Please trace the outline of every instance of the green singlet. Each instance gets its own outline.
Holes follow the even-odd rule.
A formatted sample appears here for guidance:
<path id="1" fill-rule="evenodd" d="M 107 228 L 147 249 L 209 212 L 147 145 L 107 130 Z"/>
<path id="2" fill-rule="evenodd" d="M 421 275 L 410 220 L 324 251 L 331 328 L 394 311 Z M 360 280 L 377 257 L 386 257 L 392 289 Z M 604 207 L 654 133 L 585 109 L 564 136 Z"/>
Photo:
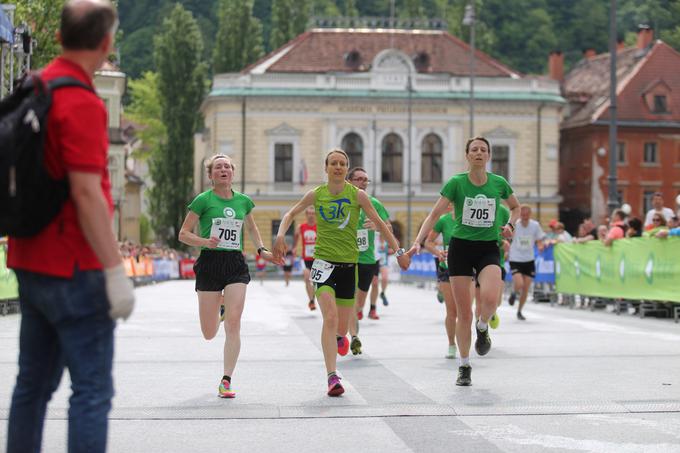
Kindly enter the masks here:
<path id="1" fill-rule="evenodd" d="M 453 230 L 455 225 L 455 222 L 451 214 L 452 213 L 446 213 L 440 217 L 433 228 L 434 231 L 442 234 L 443 247 L 446 252 L 449 247 L 449 243 L 452 237 Z M 439 267 L 443 269 L 448 269 L 447 261 L 439 261 Z"/>
<path id="2" fill-rule="evenodd" d="M 375 253 L 375 231 L 373 230 L 363 228 L 363 225 L 366 219 L 366 215 L 363 209 L 361 209 L 359 218 L 357 234 L 357 245 L 360 251 L 359 255 L 358 262 L 362 264 L 375 264 L 376 260 Z M 371 196 L 370 199 L 373 206 L 376 210 L 379 216 L 383 221 L 387 221 L 389 218 L 389 214 L 382 203 L 376 198 Z"/>
<path id="3" fill-rule="evenodd" d="M 338 194 L 332 196 L 326 184 L 319 186 L 315 189 L 315 201 L 314 205 L 317 225 L 317 239 L 314 254 L 314 258 L 337 263 L 357 263 L 359 253 L 357 243 L 357 227 L 359 223 L 359 214 L 360 208 L 357 196 L 359 189 L 351 184 L 346 182 L 342 191 Z"/>
<path id="4" fill-rule="evenodd" d="M 505 178 L 487 171 L 487 182 L 481 186 L 475 186 L 469 179 L 467 172 L 452 176 L 441 190 L 440 194 L 453 203 L 455 210 L 455 223 L 452 236 L 459 239 L 474 241 L 498 241 L 498 230 L 502 225 L 499 213 L 501 201 L 508 198 L 514 192 Z"/>
<path id="5" fill-rule="evenodd" d="M 204 238 L 217 237 L 221 240 L 216 250 L 243 251 L 243 223 L 246 216 L 251 212 L 255 205 L 249 197 L 232 189 L 233 195 L 229 200 L 219 196 L 211 189 L 200 194 L 188 205 L 188 209 L 199 216 L 199 224 L 200 236 Z"/>
<path id="6" fill-rule="evenodd" d="M 500 255 L 500 264 L 502 268 L 504 261 L 504 251 L 503 244 L 504 238 L 502 234 L 502 227 L 507 224 L 511 216 L 510 211 L 504 204 L 501 203 L 499 211 L 499 220 L 500 226 L 498 236 L 498 240 Z"/>

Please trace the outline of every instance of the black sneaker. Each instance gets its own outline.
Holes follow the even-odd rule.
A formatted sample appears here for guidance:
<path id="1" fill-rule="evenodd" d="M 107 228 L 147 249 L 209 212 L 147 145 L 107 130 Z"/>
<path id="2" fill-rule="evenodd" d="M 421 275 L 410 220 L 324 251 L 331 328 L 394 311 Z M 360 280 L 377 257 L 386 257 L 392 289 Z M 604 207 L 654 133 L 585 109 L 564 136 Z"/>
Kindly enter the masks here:
<path id="1" fill-rule="evenodd" d="M 516 298 L 516 293 L 512 291 L 508 299 L 508 302 L 510 306 L 513 306 L 515 302 Z"/>
<path id="2" fill-rule="evenodd" d="M 471 386 L 471 368 L 470 364 L 465 366 L 460 366 L 458 370 L 458 376 L 456 382 L 456 386 Z"/>
<path id="3" fill-rule="evenodd" d="M 517 314 L 517 319 L 520 320 L 525 321 L 526 319 L 521 312 L 518 311 Z"/>
<path id="4" fill-rule="evenodd" d="M 483 356 L 487 354 L 491 348 L 491 340 L 489 335 L 489 331 L 488 327 L 485 331 L 480 331 L 476 324 L 475 326 L 477 337 L 475 343 L 475 349 L 478 355 Z"/>
<path id="5" fill-rule="evenodd" d="M 353 355 L 357 355 L 362 354 L 362 344 L 358 337 L 353 337 L 350 344 L 350 349 Z"/>

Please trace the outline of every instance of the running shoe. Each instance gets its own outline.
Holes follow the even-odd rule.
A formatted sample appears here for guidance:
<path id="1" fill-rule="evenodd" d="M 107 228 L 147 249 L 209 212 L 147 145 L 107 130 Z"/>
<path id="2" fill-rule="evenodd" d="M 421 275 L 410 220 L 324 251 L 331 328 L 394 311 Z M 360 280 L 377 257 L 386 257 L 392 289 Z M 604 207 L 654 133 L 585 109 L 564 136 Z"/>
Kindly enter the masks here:
<path id="1" fill-rule="evenodd" d="M 313 300 L 308 303 L 309 310 L 312 311 L 316 310 L 316 306 L 314 301 Z"/>
<path id="2" fill-rule="evenodd" d="M 510 306 L 513 306 L 515 302 L 516 298 L 516 293 L 512 291 L 508 299 L 508 302 Z"/>
<path id="3" fill-rule="evenodd" d="M 362 320 L 363 318 L 363 313 L 364 312 L 360 311 L 358 312 L 357 313 L 357 320 Z"/>
<path id="4" fill-rule="evenodd" d="M 489 326 L 493 329 L 497 329 L 499 325 L 500 321 L 500 319 L 497 313 L 494 313 L 490 319 L 489 322 Z"/>
<path id="5" fill-rule="evenodd" d="M 336 397 L 341 395 L 344 393 L 344 389 L 340 382 L 340 377 L 333 373 L 328 379 L 328 393 L 327 391 L 328 396 Z"/>
<path id="6" fill-rule="evenodd" d="M 483 356 L 487 354 L 491 348 L 491 340 L 489 335 L 489 331 L 488 327 L 485 331 L 480 331 L 476 324 L 475 326 L 477 337 L 475 343 L 475 349 L 478 355 Z"/>
<path id="7" fill-rule="evenodd" d="M 371 309 L 369 312 L 368 317 L 371 319 L 375 320 L 379 320 L 380 319 L 378 315 L 377 314 L 375 309 Z"/>
<path id="8" fill-rule="evenodd" d="M 460 366 L 458 370 L 458 376 L 456 382 L 456 386 L 471 386 L 471 368 L 470 364 L 465 366 Z"/>
<path id="9" fill-rule="evenodd" d="M 353 355 L 357 355 L 362 354 L 362 344 L 358 337 L 357 338 L 356 336 L 352 338 L 350 345 L 350 349 Z"/>
<path id="10" fill-rule="evenodd" d="M 382 293 L 381 291 L 380 295 L 382 302 L 384 306 L 388 306 L 389 304 L 389 303 L 383 291 Z"/>
<path id="11" fill-rule="evenodd" d="M 437 292 L 437 296 L 436 296 L 439 303 L 443 303 L 444 302 L 444 298 L 443 294 L 439 289 Z"/>
<path id="12" fill-rule="evenodd" d="M 456 357 L 457 350 L 455 345 L 449 345 L 448 350 L 445 356 L 445 358 L 450 359 L 455 359 Z"/>
<path id="13" fill-rule="evenodd" d="M 343 356 L 347 355 L 347 354 L 349 350 L 349 342 L 347 338 L 343 336 L 337 339 L 338 353 L 339 355 Z"/>
<path id="14" fill-rule="evenodd" d="M 218 388 L 218 397 L 223 398 L 235 398 L 236 394 L 234 390 L 232 389 L 231 388 L 229 380 L 223 379 L 220 384 Z"/>
<path id="15" fill-rule="evenodd" d="M 517 319 L 520 320 L 525 321 L 526 319 L 521 312 L 518 311 L 517 314 Z"/>
<path id="16" fill-rule="evenodd" d="M 220 322 L 222 322 L 224 321 L 225 313 L 225 305 L 220 305 Z"/>

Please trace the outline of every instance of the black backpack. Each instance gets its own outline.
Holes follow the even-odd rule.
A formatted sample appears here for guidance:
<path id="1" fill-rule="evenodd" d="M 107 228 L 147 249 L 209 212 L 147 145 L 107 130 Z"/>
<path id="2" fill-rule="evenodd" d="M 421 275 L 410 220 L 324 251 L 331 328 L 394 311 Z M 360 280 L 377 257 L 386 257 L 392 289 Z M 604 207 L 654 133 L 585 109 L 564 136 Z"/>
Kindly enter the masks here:
<path id="1" fill-rule="evenodd" d="M 76 86 L 94 92 L 92 88 L 74 78 L 64 77 L 54 79 L 46 83 L 41 80 L 38 74 L 31 73 L 23 80 L 12 94 L 0 102 L 0 236 L 27 237 L 34 236 L 49 224 L 59 213 L 64 203 L 69 197 L 68 179 L 56 180 L 50 176 L 46 169 L 44 151 L 48 114 L 52 100 L 52 91 L 63 87 Z"/>

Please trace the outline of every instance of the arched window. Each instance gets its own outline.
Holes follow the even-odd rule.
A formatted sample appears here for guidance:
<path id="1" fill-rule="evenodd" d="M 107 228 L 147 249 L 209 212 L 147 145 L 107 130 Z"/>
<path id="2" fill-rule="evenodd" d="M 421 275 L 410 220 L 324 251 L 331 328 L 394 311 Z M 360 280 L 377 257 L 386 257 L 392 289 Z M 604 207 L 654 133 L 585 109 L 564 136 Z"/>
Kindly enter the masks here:
<path id="1" fill-rule="evenodd" d="M 442 183 L 442 142 L 438 135 L 431 133 L 423 138 L 421 146 L 422 157 L 421 162 L 421 179 L 422 183 Z"/>
<path id="2" fill-rule="evenodd" d="M 341 142 L 341 148 L 348 154 L 350 161 L 350 167 L 363 167 L 363 140 L 358 134 L 351 132 L 344 136 Z"/>
<path id="3" fill-rule="evenodd" d="M 382 151 L 382 182 L 389 183 L 401 183 L 403 179 L 402 171 L 403 167 L 403 141 L 397 134 L 391 133 L 383 138 L 381 147 Z"/>

